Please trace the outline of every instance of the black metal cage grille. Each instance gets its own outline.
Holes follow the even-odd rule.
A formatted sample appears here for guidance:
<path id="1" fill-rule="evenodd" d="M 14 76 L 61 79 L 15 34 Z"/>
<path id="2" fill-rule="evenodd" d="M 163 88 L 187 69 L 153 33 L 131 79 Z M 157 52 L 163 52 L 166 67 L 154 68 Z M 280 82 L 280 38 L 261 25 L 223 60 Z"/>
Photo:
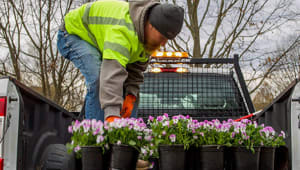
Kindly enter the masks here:
<path id="1" fill-rule="evenodd" d="M 188 115 L 199 120 L 210 119 L 221 119 L 236 118 L 248 114 L 249 110 L 245 97 L 250 97 L 246 88 L 246 96 L 243 92 L 240 82 L 245 80 L 239 80 L 235 69 L 233 60 L 214 60 L 207 60 L 168 61 L 161 62 L 157 64 L 157 61 L 152 61 L 144 75 L 145 77 L 144 82 L 141 86 L 140 91 L 140 96 L 138 112 L 138 116 L 146 119 L 149 115 L 156 116 L 167 112 L 170 116 L 179 114 Z M 176 68 L 186 68 L 188 72 L 176 72 Z M 154 73 L 150 71 L 159 66 L 161 69 L 159 73 Z"/>

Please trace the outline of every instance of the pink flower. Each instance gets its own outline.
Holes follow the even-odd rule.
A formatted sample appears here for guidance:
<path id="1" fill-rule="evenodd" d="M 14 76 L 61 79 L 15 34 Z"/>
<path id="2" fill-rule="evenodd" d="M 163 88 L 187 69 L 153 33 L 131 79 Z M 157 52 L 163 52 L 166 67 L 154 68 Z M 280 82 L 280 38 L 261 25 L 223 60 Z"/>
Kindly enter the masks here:
<path id="1" fill-rule="evenodd" d="M 99 128 L 97 129 L 93 132 L 93 135 L 95 136 L 100 132 L 100 128 Z"/>
<path id="2" fill-rule="evenodd" d="M 68 131 L 69 133 L 73 133 L 73 127 L 72 126 L 68 126 Z"/>
<path id="3" fill-rule="evenodd" d="M 104 137 L 101 135 L 99 136 L 97 136 L 97 138 L 96 142 L 99 143 L 104 141 Z"/>
<path id="4" fill-rule="evenodd" d="M 285 140 L 286 136 L 284 131 L 280 131 L 282 132 L 278 135 L 281 136 L 282 136 Z"/>
<path id="5" fill-rule="evenodd" d="M 162 116 L 158 116 L 157 119 L 158 123 L 159 122 L 163 120 L 163 117 Z"/>
<path id="6" fill-rule="evenodd" d="M 172 143 L 173 141 L 173 144 L 176 140 L 176 135 L 175 134 L 171 134 L 169 137 Z"/>
<path id="7" fill-rule="evenodd" d="M 74 129 L 73 129 L 75 132 L 80 129 L 81 125 L 81 123 L 77 120 L 76 120 L 74 125 Z"/>
<path id="8" fill-rule="evenodd" d="M 154 117 L 150 116 L 149 116 L 148 120 L 153 121 L 154 119 Z"/>
<path id="9" fill-rule="evenodd" d="M 76 146 L 74 149 L 74 152 L 77 152 L 81 149 L 80 146 Z"/>
<path id="10" fill-rule="evenodd" d="M 150 136 L 146 136 L 144 137 L 146 141 L 151 141 L 152 140 L 152 136 L 148 135 Z"/>
<path id="11" fill-rule="evenodd" d="M 202 132 L 198 133 L 203 137 L 204 137 L 204 133 Z"/>

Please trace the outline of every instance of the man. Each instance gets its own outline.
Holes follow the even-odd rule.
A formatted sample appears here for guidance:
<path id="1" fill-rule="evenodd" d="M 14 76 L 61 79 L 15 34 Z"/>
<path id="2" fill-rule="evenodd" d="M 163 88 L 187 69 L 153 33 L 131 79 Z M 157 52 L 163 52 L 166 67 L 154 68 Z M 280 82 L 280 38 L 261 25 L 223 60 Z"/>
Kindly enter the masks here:
<path id="1" fill-rule="evenodd" d="M 169 4 L 162 4 L 154 0 L 133 0 L 128 3 L 123 1 L 109 0 L 102 0 L 86 4 L 76 9 L 69 12 L 64 19 L 64 24 L 59 28 L 57 45 L 59 51 L 63 57 L 73 62 L 76 67 L 80 69 L 85 78 L 87 89 L 85 112 L 85 118 L 90 119 L 105 120 L 110 122 L 117 118 L 124 117 L 130 117 L 133 109 L 136 104 L 136 99 L 139 92 L 139 86 L 143 81 L 143 72 L 146 68 L 149 60 L 149 55 L 160 47 L 165 45 L 168 39 L 174 39 L 182 28 L 184 12 L 183 8 Z"/>

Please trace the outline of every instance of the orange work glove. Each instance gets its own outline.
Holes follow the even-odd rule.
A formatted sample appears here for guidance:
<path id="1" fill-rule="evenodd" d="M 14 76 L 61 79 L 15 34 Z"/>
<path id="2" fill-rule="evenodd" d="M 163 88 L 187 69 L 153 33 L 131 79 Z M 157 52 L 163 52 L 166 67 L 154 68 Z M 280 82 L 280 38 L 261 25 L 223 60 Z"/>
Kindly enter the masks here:
<path id="1" fill-rule="evenodd" d="M 123 101 L 123 106 L 121 111 L 120 114 L 123 118 L 129 118 L 133 109 L 135 101 L 136 101 L 136 97 L 134 95 L 128 94 L 125 98 L 124 103 Z"/>
<path id="2" fill-rule="evenodd" d="M 112 122 L 116 119 L 120 119 L 120 117 L 116 116 L 110 116 L 106 118 L 107 123 L 108 122 Z"/>

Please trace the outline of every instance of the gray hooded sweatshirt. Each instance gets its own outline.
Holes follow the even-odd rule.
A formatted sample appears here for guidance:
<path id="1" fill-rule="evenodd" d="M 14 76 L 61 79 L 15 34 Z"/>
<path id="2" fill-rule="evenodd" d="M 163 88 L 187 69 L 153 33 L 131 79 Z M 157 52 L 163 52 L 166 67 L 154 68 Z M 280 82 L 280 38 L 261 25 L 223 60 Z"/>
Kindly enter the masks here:
<path id="1" fill-rule="evenodd" d="M 143 73 L 146 70 L 148 63 L 134 62 L 136 63 L 128 64 L 125 69 L 117 60 L 109 60 L 103 59 L 101 67 L 100 80 L 100 88 L 99 92 L 101 108 L 104 109 L 105 114 L 104 117 L 105 119 L 110 116 L 120 116 L 120 112 L 122 107 L 123 101 L 124 100 L 123 95 L 131 94 L 137 97 L 139 92 L 139 87 L 144 78 Z M 150 8 L 160 3 L 158 0 L 129 0 L 129 12 L 134 25 L 134 27 L 140 41 L 144 44 L 145 42 L 144 36 L 145 16 Z M 125 91 L 124 93 L 123 88 Z"/>

